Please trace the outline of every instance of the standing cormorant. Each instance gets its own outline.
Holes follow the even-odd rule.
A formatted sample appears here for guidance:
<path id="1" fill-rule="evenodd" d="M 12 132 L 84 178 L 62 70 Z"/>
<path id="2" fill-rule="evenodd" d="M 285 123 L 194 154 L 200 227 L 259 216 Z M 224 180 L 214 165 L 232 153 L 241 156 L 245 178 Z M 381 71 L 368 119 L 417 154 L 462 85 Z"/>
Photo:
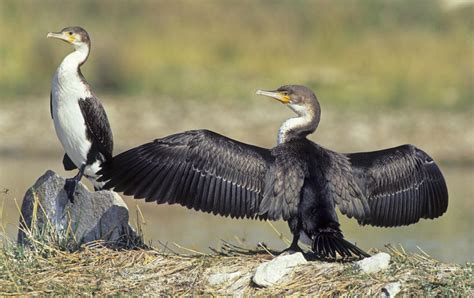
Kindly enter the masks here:
<path id="1" fill-rule="evenodd" d="M 104 164 L 99 174 L 103 175 L 100 180 L 108 181 L 105 186 L 135 197 L 159 203 L 180 204 L 189 208 L 215 214 L 240 218 L 244 217 L 271 220 L 283 219 L 288 223 L 294 238 L 288 252 L 300 251 L 298 244 L 300 233 L 305 233 L 312 241 L 312 251 L 321 258 L 330 259 L 368 256 L 362 250 L 345 240 L 340 229 L 335 209 L 336 204 L 342 213 L 351 218 L 355 217 L 359 223 L 385 227 L 400 226 L 415 223 L 421 218 L 435 219 L 446 211 L 448 203 L 448 192 L 442 173 L 434 161 L 426 153 L 412 145 L 404 145 L 379 151 L 360 153 L 342 154 L 327 149 L 306 138 L 318 128 L 321 112 L 319 103 L 314 93 L 304 86 L 290 85 L 281 87 L 275 91 L 257 91 L 258 94 L 274 98 L 291 108 L 298 116 L 284 122 L 278 133 L 278 145 L 271 149 L 267 149 L 245 144 L 207 130 L 194 130 L 168 136 L 123 152 Z"/>
<path id="2" fill-rule="evenodd" d="M 75 51 L 66 56 L 57 69 L 52 80 L 52 88 L 50 98 L 51 117 L 52 117 L 57 135 L 65 151 L 63 162 L 65 170 L 79 169 L 78 174 L 74 177 L 66 180 L 65 189 L 72 202 L 77 183 L 84 175 L 93 183 L 95 190 L 102 189 L 104 183 L 96 181 L 96 173 L 103 162 L 112 158 L 113 144 L 112 132 L 104 108 L 93 92 L 81 72 L 80 67 L 84 64 L 88 57 L 91 45 L 90 38 L 87 32 L 82 27 L 67 27 L 56 33 L 49 32 L 47 37 L 60 39 L 72 45 Z"/>

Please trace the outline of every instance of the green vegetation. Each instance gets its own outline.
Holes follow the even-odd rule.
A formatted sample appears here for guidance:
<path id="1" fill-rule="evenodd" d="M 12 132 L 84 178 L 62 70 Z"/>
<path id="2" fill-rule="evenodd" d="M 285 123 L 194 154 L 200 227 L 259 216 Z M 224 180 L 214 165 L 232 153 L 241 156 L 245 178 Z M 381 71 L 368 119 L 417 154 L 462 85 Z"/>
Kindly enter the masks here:
<path id="1" fill-rule="evenodd" d="M 473 109 L 474 81 L 473 5 L 449 8 L 441 2 L 400 0 L 396 1 L 354 0 L 332 1 L 235 1 L 45 1 L 5 0 L 0 2 L 0 101 L 15 100 L 18 96 L 36 94 L 47 97 L 51 77 L 58 64 L 69 48 L 65 45 L 45 38 L 47 31 L 56 31 L 67 25 L 81 25 L 91 33 L 93 45 L 92 54 L 83 71 L 97 93 L 106 92 L 127 95 L 153 95 L 158 100 L 165 95 L 177 100 L 251 100 L 254 89 L 276 87 L 285 83 L 297 83 L 311 86 L 327 102 L 357 106 L 384 105 L 389 107 L 408 106 L 445 109 Z"/>

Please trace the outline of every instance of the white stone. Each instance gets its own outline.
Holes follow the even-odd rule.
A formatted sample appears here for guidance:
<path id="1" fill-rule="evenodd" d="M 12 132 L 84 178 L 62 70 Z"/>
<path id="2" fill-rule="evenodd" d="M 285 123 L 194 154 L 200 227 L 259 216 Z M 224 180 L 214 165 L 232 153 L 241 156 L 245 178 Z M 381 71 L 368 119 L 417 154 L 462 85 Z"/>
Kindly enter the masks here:
<path id="1" fill-rule="evenodd" d="M 364 272 L 368 274 L 376 273 L 385 269 L 388 268 L 390 262 L 390 258 L 391 258 L 389 254 L 382 252 L 367 258 L 365 258 L 361 260 L 356 262 L 356 263 L 360 269 Z"/>
<path id="2" fill-rule="evenodd" d="M 239 271 L 235 272 L 227 273 L 216 273 L 212 274 L 208 277 L 208 281 L 209 285 L 213 286 L 220 285 L 220 284 L 228 282 L 235 279 L 236 278 L 241 276 L 243 274 Z"/>
<path id="3" fill-rule="evenodd" d="M 254 275 L 252 279 L 254 283 L 258 285 L 263 287 L 267 287 L 272 286 L 278 283 L 282 278 L 293 270 L 293 268 L 299 265 L 308 263 L 304 257 L 302 253 L 295 253 L 295 254 L 279 256 L 268 262 L 263 263 L 258 266 Z"/>
<path id="4" fill-rule="evenodd" d="M 401 283 L 399 282 L 393 282 L 395 283 L 390 283 L 385 286 L 382 290 L 382 297 L 395 297 L 401 290 Z"/>

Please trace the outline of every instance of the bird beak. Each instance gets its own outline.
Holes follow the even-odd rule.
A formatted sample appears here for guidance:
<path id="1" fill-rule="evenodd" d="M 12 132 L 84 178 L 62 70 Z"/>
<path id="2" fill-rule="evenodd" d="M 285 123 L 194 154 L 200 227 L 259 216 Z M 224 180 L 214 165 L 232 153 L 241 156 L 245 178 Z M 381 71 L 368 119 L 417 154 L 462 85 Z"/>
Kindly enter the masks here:
<path id="1" fill-rule="evenodd" d="M 74 36 L 68 36 L 63 32 L 50 32 L 47 34 L 47 38 L 54 38 L 62 40 L 66 42 L 70 43 L 74 42 L 75 39 Z"/>
<path id="2" fill-rule="evenodd" d="M 283 103 L 284 104 L 288 104 L 290 101 L 290 99 L 288 95 L 285 95 L 277 91 L 271 91 L 257 90 L 256 93 L 257 95 L 261 95 L 270 97 L 275 99 Z"/>

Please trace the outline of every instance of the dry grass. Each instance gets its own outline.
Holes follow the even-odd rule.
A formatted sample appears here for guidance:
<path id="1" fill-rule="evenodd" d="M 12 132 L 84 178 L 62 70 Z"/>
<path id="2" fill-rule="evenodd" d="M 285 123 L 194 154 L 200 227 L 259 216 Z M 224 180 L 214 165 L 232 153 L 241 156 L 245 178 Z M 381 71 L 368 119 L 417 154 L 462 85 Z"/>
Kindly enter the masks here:
<path id="1" fill-rule="evenodd" d="M 302 295 L 306 294 L 325 295 L 375 295 L 388 283 L 398 281 L 402 283 L 402 293 L 417 296 L 453 295 L 466 297 L 473 295 L 472 265 L 443 264 L 422 253 L 408 254 L 402 249 L 387 247 L 386 251 L 393 257 L 390 266 L 385 272 L 372 275 L 361 273 L 350 263 L 326 263 L 317 261 L 295 268 L 293 274 L 280 285 L 269 288 L 259 288 L 251 282 L 252 273 L 260 263 L 270 260 L 272 257 L 266 249 L 252 249 L 240 248 L 224 243 L 222 251 L 211 255 L 195 252 L 190 255 L 178 254 L 165 247 L 151 249 L 117 250 L 108 249 L 99 242 L 81 246 L 79 251 L 69 253 L 50 246 L 48 250 L 26 250 L 11 244 L 4 247 L 0 252 L 0 295 L 40 295 L 44 294 L 67 295 L 115 295 L 119 294 L 136 295 L 150 294 L 179 295 L 226 295 L 239 293 L 247 295 Z M 209 284 L 208 277 L 214 273 L 222 273 L 241 272 L 234 279 L 214 286 Z"/>
<path id="2" fill-rule="evenodd" d="M 232 245 L 223 241 L 220 249 L 208 254 L 186 248 L 176 244 L 169 246 L 162 244 L 154 247 L 143 245 L 143 240 L 128 249 L 110 249 L 107 243 L 98 241 L 75 247 L 74 252 L 64 240 L 72 237 L 53 237 L 59 232 L 48 227 L 48 220 L 43 226 L 34 224 L 29 227 L 23 225 L 22 229 L 29 241 L 27 248 L 6 240 L 0 251 L 0 295 L 42 295 L 46 294 L 63 295 L 142 295 L 146 294 L 159 295 L 230 295 L 234 294 L 253 295 L 372 295 L 377 295 L 386 284 L 393 282 L 401 282 L 402 294 L 420 296 L 444 296 L 448 295 L 473 296 L 472 264 L 459 265 L 442 263 L 430 257 L 420 249 L 420 253 L 407 253 L 402 249 L 389 246 L 384 250 L 392 256 L 390 267 L 383 272 L 370 275 L 360 272 L 353 263 L 331 263 L 315 261 L 297 267 L 281 284 L 268 288 L 261 288 L 252 283 L 251 278 L 258 265 L 272 259 L 275 253 L 262 244 L 258 249 Z M 218 284 L 211 284 L 208 277 L 222 273 L 233 273 L 233 278 Z M 40 205 L 33 214 L 34 222 L 45 212 Z M 378 252 L 372 248 L 371 254 Z"/>

